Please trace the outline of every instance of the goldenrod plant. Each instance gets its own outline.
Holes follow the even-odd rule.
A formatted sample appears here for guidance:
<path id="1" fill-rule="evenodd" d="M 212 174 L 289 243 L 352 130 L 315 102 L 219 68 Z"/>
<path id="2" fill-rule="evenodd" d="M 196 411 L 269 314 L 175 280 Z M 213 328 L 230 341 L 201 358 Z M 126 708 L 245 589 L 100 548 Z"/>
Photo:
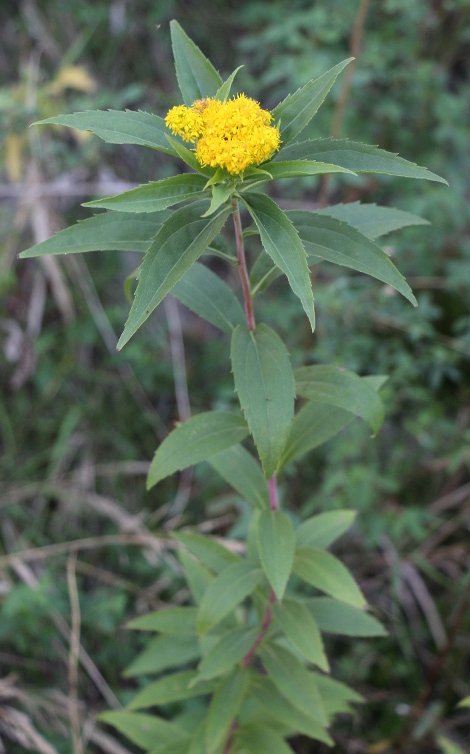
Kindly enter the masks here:
<path id="1" fill-rule="evenodd" d="M 402 275 L 376 241 L 382 234 L 424 221 L 405 212 L 369 204 L 338 205 L 313 211 L 282 211 L 268 193 L 272 181 L 313 175 L 375 173 L 444 182 L 438 175 L 376 147 L 346 140 L 310 139 L 307 128 L 342 70 L 351 62 L 347 59 L 289 96 L 270 113 L 245 94 L 230 96 L 236 70 L 225 82 L 175 20 L 170 26 L 176 71 L 183 101 L 163 118 L 148 112 L 87 111 L 40 121 L 92 132 L 109 143 L 142 145 L 183 160 L 186 172 L 86 205 L 107 210 L 22 253 L 22 257 L 101 250 L 131 250 L 144 252 L 133 304 L 117 348 L 123 347 L 169 293 L 231 338 L 231 365 L 239 408 L 200 413 L 175 428 L 156 450 L 146 482 L 149 489 L 171 474 L 205 460 L 253 509 L 246 546 L 235 551 L 214 538 L 187 530 L 174 533 L 192 604 L 164 609 L 135 619 L 129 628 L 157 634 L 126 671 L 127 677 L 158 676 L 134 696 L 125 710 L 102 713 L 101 717 L 146 751 L 155 754 L 283 754 L 293 751 L 287 740 L 300 734 L 333 746 L 329 729 L 336 714 L 346 712 L 362 697 L 332 677 L 322 638 L 324 633 L 374 637 L 385 634 L 349 570 L 328 549 L 354 522 L 353 510 L 319 513 L 294 528 L 290 514 L 280 509 L 277 481 L 286 467 L 338 433 L 358 416 L 377 434 L 385 413 L 378 393 L 386 377 L 358 375 L 331 365 L 306 365 L 293 372 L 285 343 L 270 326 L 256 320 L 255 303 L 276 277 L 284 274 L 307 316 L 312 332 L 316 326 L 310 267 L 324 260 L 367 275 L 394 289 L 416 306 L 414 295 Z M 215 254 L 239 271 L 240 297 L 203 262 Z M 249 270 L 245 254 L 245 239 L 257 234 L 263 249 Z M 236 257 L 220 234 L 229 219 L 234 223 Z M 243 228 L 241 210 L 251 224 Z"/>

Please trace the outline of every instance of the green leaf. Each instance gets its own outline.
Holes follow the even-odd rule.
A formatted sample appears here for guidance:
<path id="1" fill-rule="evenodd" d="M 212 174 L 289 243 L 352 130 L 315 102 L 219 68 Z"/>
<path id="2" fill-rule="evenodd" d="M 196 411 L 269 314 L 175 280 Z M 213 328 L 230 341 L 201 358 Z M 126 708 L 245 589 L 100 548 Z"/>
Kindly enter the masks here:
<path id="1" fill-rule="evenodd" d="M 460 708 L 470 707 L 470 696 L 467 696 L 458 703 L 457 707 Z"/>
<path id="2" fill-rule="evenodd" d="M 231 90 L 232 85 L 235 77 L 238 72 L 244 65 L 237 67 L 224 83 L 219 88 L 215 96 L 215 99 L 224 102 L 229 98 Z"/>
<path id="3" fill-rule="evenodd" d="M 250 628 L 242 627 L 233 630 L 223 635 L 205 656 L 198 666 L 199 676 L 201 679 L 208 680 L 224 674 L 245 657 L 259 632 L 259 627 Z"/>
<path id="4" fill-rule="evenodd" d="M 307 252 L 309 263 L 311 259 L 319 259 L 350 268 L 369 275 L 391 286 L 397 290 L 414 305 L 417 305 L 416 299 L 404 278 L 382 249 L 349 225 L 340 220 L 313 212 L 299 211 L 291 211 L 287 214 L 297 230 Z"/>
<path id="5" fill-rule="evenodd" d="M 186 468 L 207 459 L 221 450 L 241 441 L 248 433 L 248 428 L 241 414 L 219 411 L 213 411 L 198 414 L 179 426 L 168 435 L 158 448 L 151 463 L 147 479 L 147 489 L 149 489 L 162 479 L 178 470 Z"/>
<path id="6" fill-rule="evenodd" d="M 119 144 L 135 144 L 153 148 L 171 155 L 175 156 L 174 149 L 169 145 L 166 137 L 170 134 L 163 119 L 155 114 L 138 111 L 117 111 L 111 110 L 103 111 L 97 110 L 57 116 L 38 121 L 33 125 L 56 124 L 74 128 L 81 131 L 90 131 L 108 143 Z"/>
<path id="7" fill-rule="evenodd" d="M 162 210 L 173 205 L 193 198 L 204 191 L 206 181 L 202 175 L 188 173 L 175 176 L 158 181 L 148 183 L 137 188 L 114 196 L 88 202 L 82 205 L 88 207 L 107 208 L 115 211 L 135 213 L 147 213 Z"/>
<path id="8" fill-rule="evenodd" d="M 248 331 L 245 325 L 240 325 L 233 331 L 231 348 L 232 370 L 234 375 L 235 387 L 251 433 L 257 448 L 266 478 L 270 478 L 275 472 L 286 443 L 294 411 L 294 382 L 287 349 L 277 334 L 265 324 L 260 324 L 252 331 Z"/>
<path id="9" fill-rule="evenodd" d="M 250 675 L 246 669 L 240 669 L 222 681 L 213 696 L 209 706 L 206 720 L 205 735 L 207 754 L 212 754 L 227 738 L 232 723 L 239 711 L 249 687 Z"/>
<path id="10" fill-rule="evenodd" d="M 202 200 L 175 211 L 167 221 L 163 223 L 146 254 L 140 272 L 139 281 L 134 300 L 124 331 L 118 343 L 118 349 L 122 348 L 168 293 L 198 259 L 210 243 L 220 231 L 233 208 L 226 208 L 210 219 L 203 219 L 199 216 L 208 204 Z"/>
<path id="11" fill-rule="evenodd" d="M 187 754 L 206 754 L 205 743 L 205 721 L 202 721 L 195 731 L 191 741 L 190 747 L 188 749 Z"/>
<path id="12" fill-rule="evenodd" d="M 187 35 L 176 20 L 171 20 L 170 27 L 173 53 L 178 83 L 185 104 L 190 107 L 195 100 L 208 97 L 214 97 L 223 83 L 221 77 L 210 62 L 191 39 Z"/>
<path id="13" fill-rule="evenodd" d="M 235 295 L 225 282 L 209 269 L 200 263 L 195 263 L 185 274 L 172 290 L 172 294 L 182 303 L 194 312 L 227 334 L 231 337 L 234 328 L 239 324 L 243 324 L 245 319 L 242 307 Z"/>
<path id="14" fill-rule="evenodd" d="M 209 209 L 201 216 L 206 217 L 211 215 L 227 202 L 235 191 L 235 187 L 233 183 L 229 182 L 230 183 L 220 183 L 212 186 L 212 200 Z"/>
<path id="15" fill-rule="evenodd" d="M 260 645 L 259 651 L 263 664 L 272 680 L 282 695 L 286 697 L 291 704 L 308 716 L 313 718 L 321 725 L 328 725 L 328 720 L 319 693 L 315 675 L 306 669 L 292 653 L 277 645 L 264 643 Z"/>
<path id="16" fill-rule="evenodd" d="M 329 664 L 324 649 L 320 631 L 308 608 L 300 602 L 292 599 L 284 599 L 282 603 L 273 605 L 273 614 L 275 621 L 292 644 L 309 662 L 315 664 L 324 671 L 329 672 Z"/>
<path id="17" fill-rule="evenodd" d="M 288 161 L 267 162 L 263 166 L 274 180 L 279 179 L 338 173 L 346 173 L 354 175 L 353 171 L 348 170 L 339 166 L 322 162 L 318 162 L 310 160 L 292 160 Z"/>
<path id="18" fill-rule="evenodd" d="M 314 402 L 326 404 L 349 411 L 367 421 L 375 434 L 381 427 L 384 416 L 383 405 L 375 390 L 357 375 L 351 371 L 331 365 L 314 365 L 297 369 L 294 374 L 297 394 L 302 396 Z"/>
<path id="19" fill-rule="evenodd" d="M 404 227 L 415 225 L 430 225 L 429 221 L 425 219 L 404 211 L 393 208 L 380 206 L 373 204 L 365 204 L 358 201 L 330 206 L 315 211 L 319 214 L 327 215 L 347 223 L 372 240 Z"/>
<path id="20" fill-rule="evenodd" d="M 320 590 L 346 603 L 359 608 L 365 608 L 367 604 L 356 582 L 346 567 L 332 554 L 322 549 L 310 547 L 299 547 L 296 551 L 294 559 L 293 572 L 305 581 Z"/>
<path id="21" fill-rule="evenodd" d="M 466 754 L 466 752 L 459 746 L 453 742 L 446 738 L 442 736 L 437 736 L 437 742 L 442 750 L 443 754 Z"/>
<path id="22" fill-rule="evenodd" d="M 150 641 L 143 651 L 125 670 L 123 674 L 126 677 L 133 677 L 155 673 L 174 667 L 180 666 L 196 659 L 200 659 L 201 653 L 199 643 L 196 637 L 190 636 L 183 636 L 163 635 L 163 634 Z"/>
<path id="23" fill-rule="evenodd" d="M 233 754 L 294 754 L 293 750 L 283 739 L 277 732 L 263 725 L 246 724 L 239 727 L 236 732 L 232 749 Z"/>
<path id="24" fill-rule="evenodd" d="M 20 253 L 21 258 L 73 253 L 79 253 L 102 250 L 119 250 L 145 252 L 162 225 L 172 214 L 168 211 L 163 211 L 137 219 L 133 213 L 125 214 L 118 214 L 111 212 L 105 212 L 89 218 L 59 232 L 50 238 Z"/>
<path id="25" fill-rule="evenodd" d="M 192 681 L 198 678 L 198 673 L 193 670 L 189 670 L 165 676 L 156 681 L 145 688 L 132 699 L 127 708 L 131 710 L 135 710 L 142 709 L 209 694 L 214 690 L 214 682 L 202 681 L 194 685 L 190 685 Z"/>
<path id="26" fill-rule="evenodd" d="M 127 623 L 127 628 L 148 631 L 157 631 L 165 634 L 176 635 L 185 635 L 189 636 L 197 634 L 196 625 L 197 609 L 192 607 L 170 607 L 147 614 L 134 619 Z"/>
<path id="27" fill-rule="evenodd" d="M 259 586 L 263 579 L 263 571 L 259 568 L 254 568 L 249 562 L 243 562 L 228 567 L 210 584 L 205 593 L 200 606 L 197 625 L 200 634 L 205 634 L 218 623 Z"/>
<path id="28" fill-rule="evenodd" d="M 326 549 L 337 539 L 343 535 L 351 526 L 356 516 L 356 511 L 352 510 L 338 510 L 325 512 L 314 516 L 301 523 L 295 532 L 297 546 L 311 546 Z"/>
<path id="29" fill-rule="evenodd" d="M 273 263 L 271 257 L 263 251 L 258 256 L 250 272 L 250 282 L 251 292 L 253 297 L 258 294 L 264 292 L 272 282 L 283 274 L 279 267 Z"/>
<path id="30" fill-rule="evenodd" d="M 289 702 L 287 698 L 281 695 L 274 684 L 268 677 L 257 674 L 253 674 L 250 692 L 256 697 L 256 700 L 264 706 L 266 711 L 273 715 L 278 720 L 288 726 L 293 732 L 302 734 L 314 739 L 319 740 L 329 745 L 333 745 L 333 741 L 324 728 L 312 716 L 301 711 Z"/>
<path id="31" fill-rule="evenodd" d="M 195 602 L 199 605 L 208 587 L 215 579 L 215 578 L 207 568 L 184 551 L 180 549 L 178 556 L 183 568 L 188 585 Z"/>
<path id="32" fill-rule="evenodd" d="M 448 185 L 446 180 L 437 175 L 402 158 L 395 154 L 384 151 L 375 146 L 352 142 L 346 139 L 337 140 L 325 139 L 308 140 L 289 145 L 282 149 L 282 160 L 319 160 L 338 165 L 357 173 L 368 172 L 435 181 Z"/>
<path id="33" fill-rule="evenodd" d="M 172 537 L 182 544 L 207 567 L 212 571 L 218 574 L 230 565 L 241 562 L 240 557 L 223 545 L 219 543 L 212 538 L 196 532 L 173 532 Z"/>
<path id="34" fill-rule="evenodd" d="M 292 461 L 302 456 L 330 439 L 347 426 L 353 422 L 354 418 L 352 414 L 341 409 L 312 402 L 303 406 L 294 418 L 284 452 L 279 465 L 279 470 Z"/>
<path id="35" fill-rule="evenodd" d="M 148 751 L 158 745 L 162 745 L 186 738 L 186 734 L 176 725 L 156 716 L 142 713 L 135 713 L 120 711 L 107 711 L 98 715 L 98 719 L 103 722 L 107 723 L 115 728 L 138 746 Z"/>
<path id="36" fill-rule="evenodd" d="M 265 195 L 253 193 L 243 196 L 243 200 L 258 228 L 263 246 L 276 265 L 285 273 L 294 292 L 298 296 L 309 319 L 313 332 L 315 325 L 315 318 L 312 289 L 309 274 L 306 252 L 296 230 L 287 216 L 277 205 L 274 201 Z"/>
<path id="37" fill-rule="evenodd" d="M 153 749 L 149 754 L 187 754 L 190 741 L 189 735 L 186 735 L 184 739 L 165 744 Z"/>
<path id="38" fill-rule="evenodd" d="M 349 703 L 350 702 L 360 703 L 364 701 L 363 697 L 346 685 L 331 678 L 315 673 L 316 681 L 325 709 L 329 717 L 333 717 L 336 714 L 343 712 L 350 713 L 351 709 Z"/>
<path id="39" fill-rule="evenodd" d="M 305 128 L 316 113 L 326 97 L 339 74 L 354 58 L 349 58 L 332 68 L 316 80 L 312 80 L 293 94 L 289 94 L 273 111 L 273 116 L 276 122 L 280 119 L 281 123 L 280 131 L 282 142 L 285 145 L 293 139 Z"/>
<path id="40" fill-rule="evenodd" d="M 258 509 L 263 510 L 269 506 L 269 490 L 260 466 L 250 453 L 241 445 L 237 444 L 211 457 L 208 462 L 220 475 L 229 484 L 246 500 Z"/>
<path id="41" fill-rule="evenodd" d="M 257 532 L 258 548 L 261 563 L 264 571 L 278 600 L 282 600 L 292 568 L 295 546 L 295 536 L 292 524 L 287 516 L 281 511 L 264 510 L 259 517 Z"/>
<path id="42" fill-rule="evenodd" d="M 376 636 L 386 636 L 387 632 L 377 619 L 361 610 L 334 599 L 321 597 L 306 600 L 305 603 L 322 632 L 351 636 L 371 637 Z"/>
<path id="43" fill-rule="evenodd" d="M 189 149 L 180 142 L 168 136 L 166 138 L 168 144 L 175 154 L 177 156 L 181 159 L 190 167 L 198 173 L 210 178 L 214 177 L 214 168 L 202 167 L 196 157 L 195 152 Z"/>

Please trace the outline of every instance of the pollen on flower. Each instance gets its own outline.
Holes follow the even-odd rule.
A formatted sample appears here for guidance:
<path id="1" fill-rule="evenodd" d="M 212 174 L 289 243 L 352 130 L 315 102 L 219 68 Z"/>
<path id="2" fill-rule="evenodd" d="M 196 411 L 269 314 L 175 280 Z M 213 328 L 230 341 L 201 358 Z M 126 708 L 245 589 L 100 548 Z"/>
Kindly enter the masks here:
<path id="1" fill-rule="evenodd" d="M 271 125 L 273 118 L 270 112 L 262 109 L 258 102 L 242 94 L 224 103 L 214 99 L 196 100 L 191 107 L 178 106 L 171 109 L 166 118 L 166 124 L 174 134 L 178 134 L 186 141 L 196 143 L 196 157 L 202 166 L 206 166 L 226 168 L 229 173 L 235 175 L 243 173 L 248 166 L 260 164 L 266 160 L 279 148 L 280 142 L 279 128 Z"/>

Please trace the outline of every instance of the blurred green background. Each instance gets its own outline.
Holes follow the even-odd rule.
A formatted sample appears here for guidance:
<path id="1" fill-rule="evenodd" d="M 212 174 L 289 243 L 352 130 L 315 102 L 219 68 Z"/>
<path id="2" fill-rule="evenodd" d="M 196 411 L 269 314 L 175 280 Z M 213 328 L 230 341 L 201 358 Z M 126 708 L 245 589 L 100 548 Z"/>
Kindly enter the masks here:
<path id="1" fill-rule="evenodd" d="M 318 329 L 311 337 L 301 309 L 283 281 L 276 282 L 258 304 L 258 313 L 287 339 L 294 365 L 330 361 L 364 374 L 389 374 L 385 389 L 386 423 L 375 440 L 359 421 L 287 472 L 280 486 L 284 504 L 299 520 L 315 511 L 351 507 L 360 510 L 356 527 L 336 549 L 359 580 L 371 605 L 390 633 L 386 640 L 331 640 L 334 676 L 355 686 L 367 699 L 353 717 L 340 718 L 334 731 L 337 753 L 436 752 L 435 734 L 447 734 L 464 748 L 470 737 L 470 714 L 455 707 L 470 691 L 469 525 L 470 521 L 470 138 L 470 0 L 332 0 L 302 1 L 220 0 L 204 3 L 164 0 L 3 0 L 0 4 L 0 733 L 6 752 L 45 751 L 70 752 L 68 667 L 70 612 L 67 565 L 77 540 L 87 539 L 76 562 L 83 650 L 78 689 L 87 752 L 121 752 L 113 732 L 92 724 L 95 713 L 129 699 L 138 687 L 120 675 L 145 640 L 124 630 L 127 619 L 168 602 L 181 603 L 187 598 L 175 559 L 168 551 L 162 558 L 144 537 L 188 524 L 233 538 L 246 533 L 246 506 L 202 465 L 145 493 L 145 472 L 156 446 L 189 405 L 196 412 L 230 405 L 233 399 L 228 340 L 182 306 L 163 305 L 119 355 L 114 347 L 129 310 L 122 284 L 139 262 L 135 253 L 107 253 L 17 262 L 19 251 L 90 214 L 80 203 L 177 172 L 171 157 L 138 147 L 109 145 L 92 136 L 59 128 L 27 128 L 35 120 L 64 112 L 101 108 L 150 110 L 162 115 L 179 100 L 171 57 L 168 21 L 175 17 L 225 77 L 243 62 L 236 86 L 270 109 L 287 94 L 348 56 L 352 44 L 358 56 L 349 94 L 339 81 L 312 124 L 315 136 L 329 136 L 332 126 L 340 136 L 381 146 L 446 177 L 450 185 L 372 176 L 342 177 L 322 186 L 316 178 L 282 182 L 281 206 L 313 208 L 327 194 L 331 203 L 361 201 L 395 206 L 425 217 L 431 224 L 387 236 L 383 243 L 416 292 L 418 310 L 382 285 L 324 264 L 314 274 Z M 292 744 L 300 754 L 327 750 L 300 738 Z M 213 269 L 232 281 L 224 263 L 218 259 Z"/>

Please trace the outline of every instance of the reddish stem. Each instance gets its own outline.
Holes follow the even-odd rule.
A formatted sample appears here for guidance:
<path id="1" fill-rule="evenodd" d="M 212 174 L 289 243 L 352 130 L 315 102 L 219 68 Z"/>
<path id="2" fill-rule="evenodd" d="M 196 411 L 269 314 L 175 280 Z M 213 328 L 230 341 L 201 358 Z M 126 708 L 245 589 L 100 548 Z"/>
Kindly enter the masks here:
<path id="1" fill-rule="evenodd" d="M 269 602 L 264 616 L 260 631 L 245 657 L 242 664 L 246 668 L 250 666 L 253 660 L 254 655 L 257 648 L 265 636 L 272 620 L 272 605 L 276 600 L 275 591 L 271 590 L 269 598 Z"/>
<path id="2" fill-rule="evenodd" d="M 276 473 L 274 473 L 272 477 L 268 480 L 269 495 L 270 503 L 270 509 L 274 511 L 280 510 L 279 509 L 278 494 L 277 490 Z"/>
<path id="3" fill-rule="evenodd" d="M 234 221 L 236 245 L 237 249 L 238 267 L 243 293 L 247 327 L 249 331 L 255 330 L 255 321 L 253 309 L 251 291 L 245 256 L 243 234 L 239 208 L 237 199 L 232 199 L 232 205 L 236 208 L 233 217 Z"/>

